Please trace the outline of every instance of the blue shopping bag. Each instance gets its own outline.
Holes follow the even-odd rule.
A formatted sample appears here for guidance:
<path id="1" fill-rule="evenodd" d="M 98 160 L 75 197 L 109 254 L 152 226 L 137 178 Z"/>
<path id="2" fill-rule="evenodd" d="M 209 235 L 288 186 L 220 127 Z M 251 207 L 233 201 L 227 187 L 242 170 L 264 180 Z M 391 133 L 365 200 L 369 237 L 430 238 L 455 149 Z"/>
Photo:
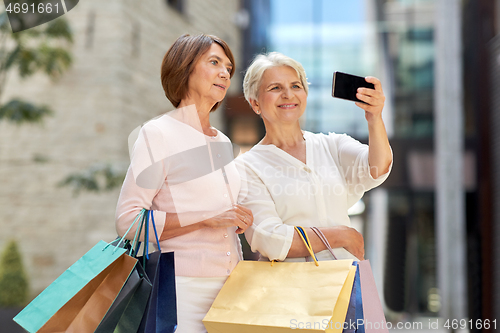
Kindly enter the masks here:
<path id="1" fill-rule="evenodd" d="M 177 325 L 176 297 L 174 252 L 168 252 L 162 253 L 154 221 L 153 213 L 151 211 L 151 217 L 157 242 L 158 251 L 148 254 L 146 249 L 144 257 L 136 257 L 143 265 L 148 276 L 152 283 L 153 287 L 147 308 L 138 331 L 138 333 L 171 333 L 175 332 Z M 149 233 L 148 226 L 148 222 L 146 222 L 146 240 Z"/>
<path id="2" fill-rule="evenodd" d="M 357 267 L 350 299 L 343 330 L 343 333 L 365 333 L 364 326 L 364 320 L 362 300 L 361 286 L 360 281 L 360 275 L 358 263 L 356 261 L 352 264 Z"/>

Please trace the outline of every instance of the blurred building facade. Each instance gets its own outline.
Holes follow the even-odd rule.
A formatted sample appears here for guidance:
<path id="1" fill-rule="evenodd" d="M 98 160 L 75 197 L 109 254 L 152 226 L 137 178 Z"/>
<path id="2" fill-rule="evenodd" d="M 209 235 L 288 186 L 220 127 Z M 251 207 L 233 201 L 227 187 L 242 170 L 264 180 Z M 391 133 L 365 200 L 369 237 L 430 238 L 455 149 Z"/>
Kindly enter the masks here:
<path id="1" fill-rule="evenodd" d="M 367 256 L 383 266 L 383 272 L 379 274 L 374 270 L 390 318 L 416 320 L 423 317 L 438 317 L 442 311 L 443 301 L 438 280 L 438 245 L 437 206 L 436 125 L 437 107 L 436 92 L 436 23 L 450 14 L 436 9 L 439 0 L 372 0 L 343 2 L 318 0 L 310 1 L 253 0 L 243 2 L 252 22 L 244 31 L 244 57 L 246 64 L 259 52 L 279 51 L 300 61 L 305 67 L 311 87 L 303 128 L 316 132 L 339 131 L 366 142 L 367 132 L 363 115 L 349 103 L 331 99 L 331 74 L 336 70 L 362 75 L 375 75 L 381 78 L 386 96 L 385 120 L 394 154 L 394 168 L 382 190 L 366 194 L 367 212 L 363 214 Z M 497 242 L 500 238 L 500 194 L 499 104 L 500 0 L 457 1 L 460 9 L 461 30 L 458 35 L 462 50 L 459 70 L 463 73 L 462 98 L 463 108 L 462 155 L 458 160 L 463 169 L 462 181 L 463 194 L 463 226 L 464 233 L 463 250 L 464 270 L 460 276 L 452 276 L 465 284 L 466 319 L 479 320 L 500 318 L 500 269 L 494 264 L 500 257 L 500 249 Z M 263 137 L 262 123 L 245 104 L 241 96 L 228 100 L 228 126 L 231 134 L 233 123 L 238 123 L 243 115 L 254 124 L 254 137 Z M 263 17 L 258 14 L 263 7 L 269 10 Z M 470 331 L 481 331 L 476 325 Z M 259 25 L 252 24 L 258 18 Z M 381 202 L 383 209 L 376 208 Z"/>
<path id="2" fill-rule="evenodd" d="M 241 7 L 238 0 L 156 0 L 152 1 L 120 0 L 101 1 L 87 0 L 82 2 L 66 15 L 74 34 L 73 65 L 58 81 L 52 82 L 41 74 L 23 81 L 12 72 L 3 98 L 20 97 L 35 103 L 50 105 L 56 115 L 46 118 L 42 125 L 16 125 L 0 122 L 0 249 L 11 238 L 18 240 L 30 280 L 31 294 L 36 295 L 101 239 L 109 242 L 115 238 L 114 216 L 119 189 L 101 193 L 82 193 L 78 196 L 73 195 L 71 188 L 60 188 L 56 185 L 69 174 L 79 172 L 99 163 L 108 163 L 125 171 L 129 163 L 128 136 L 132 130 L 148 120 L 173 108 L 165 96 L 160 81 L 160 66 L 165 53 L 176 38 L 183 34 L 209 33 L 219 36 L 229 44 L 237 60 L 241 58 L 241 34 L 235 17 Z M 241 64 L 237 64 L 229 96 L 241 88 Z M 223 130 L 223 107 L 213 114 L 213 125 Z"/>
<path id="3" fill-rule="evenodd" d="M 442 302 L 437 278 L 439 254 L 437 244 L 441 239 L 437 232 L 437 213 L 436 186 L 439 182 L 437 171 L 436 140 L 439 135 L 436 131 L 436 119 L 443 110 L 436 108 L 438 97 L 446 103 L 447 96 L 436 95 L 436 23 L 450 13 L 436 10 L 437 1 L 383 1 L 377 1 L 380 36 L 383 42 L 385 55 L 391 64 L 391 75 L 394 79 L 394 136 L 391 140 L 395 155 L 395 162 L 400 166 L 386 185 L 390 192 L 389 209 L 388 249 L 395 248 L 401 251 L 387 251 L 387 261 L 394 264 L 386 266 L 385 283 L 385 293 L 386 303 L 390 309 L 429 316 L 440 313 Z M 495 292 L 497 288 L 491 263 L 495 260 L 493 248 L 494 222 L 493 215 L 495 202 L 493 198 L 495 171 L 491 155 L 495 144 L 492 134 L 499 130 L 492 121 L 495 86 L 491 84 L 495 76 L 490 55 L 493 38 L 498 32 L 498 1 L 481 1 L 459 1 L 461 13 L 461 55 L 463 119 L 463 155 L 461 161 L 463 169 L 464 222 L 465 236 L 464 249 L 465 270 L 462 276 L 454 276 L 453 279 L 463 279 L 466 287 L 466 317 L 474 321 L 499 318 L 495 312 L 500 300 Z M 474 326 L 470 331 L 480 331 L 479 326 Z M 439 78 L 445 81 L 451 78 Z"/>

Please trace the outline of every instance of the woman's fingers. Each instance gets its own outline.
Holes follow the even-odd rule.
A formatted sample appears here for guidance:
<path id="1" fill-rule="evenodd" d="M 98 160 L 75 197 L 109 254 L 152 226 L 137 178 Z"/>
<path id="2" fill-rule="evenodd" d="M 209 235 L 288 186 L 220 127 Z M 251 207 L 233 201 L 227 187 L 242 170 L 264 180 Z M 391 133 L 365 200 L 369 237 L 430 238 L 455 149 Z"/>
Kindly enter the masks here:
<path id="1" fill-rule="evenodd" d="M 244 222 L 250 225 L 253 224 L 253 215 L 250 209 L 247 208 L 240 205 L 236 205 L 235 207 L 240 215 L 243 216 L 243 220 L 246 221 Z"/>
<path id="2" fill-rule="evenodd" d="M 249 209 L 239 204 L 237 204 L 234 206 L 246 212 L 247 214 L 252 215 L 252 211 Z"/>
<path id="3" fill-rule="evenodd" d="M 385 97 L 381 92 L 366 88 L 358 88 L 358 90 L 356 96 L 359 99 L 371 105 L 383 105 L 385 102 Z"/>
<path id="4" fill-rule="evenodd" d="M 367 104 L 356 102 L 357 106 L 370 113 L 376 114 L 381 112 L 383 108 L 385 101 L 385 96 L 384 96 L 380 80 L 374 77 L 369 76 L 364 79 L 368 82 L 374 84 L 374 89 L 366 88 L 358 88 L 357 91 L 356 97 L 360 100 Z"/>
<path id="5" fill-rule="evenodd" d="M 375 90 L 378 91 L 382 91 L 382 88 L 380 80 L 375 77 L 370 76 L 366 76 L 368 77 L 365 77 L 365 81 L 369 82 L 370 83 L 374 84 Z"/>
<path id="6" fill-rule="evenodd" d="M 253 216 L 250 210 L 244 207 L 239 205 L 235 205 L 235 206 L 219 215 L 215 217 L 210 219 L 211 223 L 208 225 L 212 228 L 225 228 L 235 226 L 237 227 L 236 233 L 240 234 L 246 231 L 253 223 Z"/>

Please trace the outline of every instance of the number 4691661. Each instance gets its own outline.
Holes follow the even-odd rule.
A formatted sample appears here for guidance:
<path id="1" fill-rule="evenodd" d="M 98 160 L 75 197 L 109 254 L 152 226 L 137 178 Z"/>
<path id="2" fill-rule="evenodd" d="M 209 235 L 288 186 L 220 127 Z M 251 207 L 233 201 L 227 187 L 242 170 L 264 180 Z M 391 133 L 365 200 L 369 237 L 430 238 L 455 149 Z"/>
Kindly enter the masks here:
<path id="1" fill-rule="evenodd" d="M 449 329 L 479 329 L 479 330 L 483 329 L 487 330 L 491 329 L 496 330 L 496 320 L 483 319 L 485 320 L 479 319 L 475 320 L 471 319 L 467 321 L 466 319 L 460 319 L 462 320 L 454 319 L 453 320 L 447 319 L 444 325 L 444 328 Z"/>
<path id="2" fill-rule="evenodd" d="M 39 3 L 36 7 L 34 3 L 29 4 L 27 3 L 18 4 L 20 3 L 14 3 L 16 4 L 9 3 L 6 9 L 7 13 L 13 13 L 17 14 L 20 13 L 40 13 L 38 14 L 47 13 L 52 13 L 53 9 L 57 13 L 59 13 L 59 3 L 56 3 L 53 7 L 52 3 L 45 3 L 47 4 Z"/>

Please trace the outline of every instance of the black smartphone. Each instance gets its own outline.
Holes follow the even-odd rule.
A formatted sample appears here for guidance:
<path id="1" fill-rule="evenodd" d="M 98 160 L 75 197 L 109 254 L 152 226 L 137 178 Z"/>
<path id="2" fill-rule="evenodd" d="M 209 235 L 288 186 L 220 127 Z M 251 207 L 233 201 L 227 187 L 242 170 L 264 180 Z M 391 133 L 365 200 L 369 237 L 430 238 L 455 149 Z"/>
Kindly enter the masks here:
<path id="1" fill-rule="evenodd" d="M 364 77 L 357 76 L 336 71 L 333 75 L 332 92 L 332 97 L 353 101 L 364 103 L 356 97 L 357 89 L 361 87 L 367 88 L 374 89 L 374 84 L 367 82 Z"/>

